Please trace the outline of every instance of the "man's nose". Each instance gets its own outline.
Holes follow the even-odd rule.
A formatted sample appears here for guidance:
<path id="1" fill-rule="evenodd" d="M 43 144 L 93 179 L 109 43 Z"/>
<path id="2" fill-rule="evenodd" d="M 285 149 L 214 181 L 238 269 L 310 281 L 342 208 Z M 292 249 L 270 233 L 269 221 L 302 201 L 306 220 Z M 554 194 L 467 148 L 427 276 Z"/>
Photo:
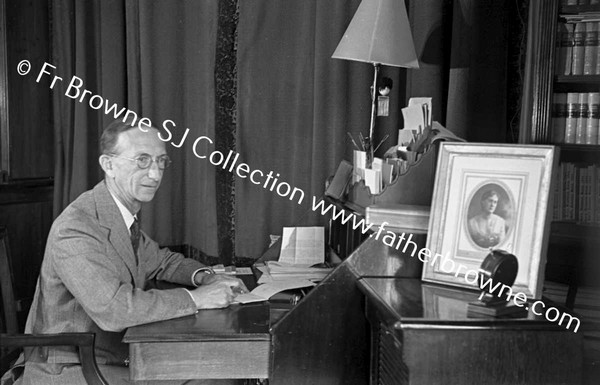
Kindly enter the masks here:
<path id="1" fill-rule="evenodd" d="M 162 171 L 159 169 L 157 161 L 153 161 L 150 166 L 149 168 L 148 177 L 152 179 L 158 181 L 161 179 L 162 175 Z"/>

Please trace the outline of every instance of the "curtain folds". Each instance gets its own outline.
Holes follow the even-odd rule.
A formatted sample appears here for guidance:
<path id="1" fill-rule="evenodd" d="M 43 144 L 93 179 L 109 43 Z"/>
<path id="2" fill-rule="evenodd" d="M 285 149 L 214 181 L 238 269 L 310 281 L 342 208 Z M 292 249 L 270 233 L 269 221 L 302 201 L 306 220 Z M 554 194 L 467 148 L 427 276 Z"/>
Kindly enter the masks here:
<path id="1" fill-rule="evenodd" d="M 470 141 L 487 142 L 504 142 L 506 138 L 508 113 L 507 98 L 509 87 L 516 86 L 507 82 L 511 54 L 517 54 L 521 47 L 511 47 L 509 37 L 512 22 L 519 2 L 490 0 L 420 0 L 410 2 L 409 11 L 416 47 L 422 69 L 409 72 L 407 83 L 408 96 L 432 96 L 434 105 L 433 118 L 458 135 Z M 523 28 L 523 25 L 512 25 L 513 29 Z"/>
<path id="2" fill-rule="evenodd" d="M 239 177 L 236 181 L 236 255 L 258 257 L 268 244 L 270 234 L 281 234 L 282 226 L 296 226 L 300 217 L 304 224 L 322 224 L 324 219 L 311 210 L 313 196 L 318 198 L 322 195 L 326 178 L 332 174 L 342 158 L 351 159 L 351 149 L 348 145 L 347 132 L 368 134 L 370 114 L 370 88 L 374 69 L 369 65 L 330 58 L 358 6 L 359 1 L 284 1 L 259 0 L 250 2 L 241 1 L 238 44 L 238 120 L 237 146 L 242 157 L 251 168 L 278 177 L 275 188 L 267 177 L 259 178 L 260 185 Z M 304 198 L 300 203 L 297 195 L 291 200 L 285 195 L 286 185 L 281 185 L 281 196 L 275 192 L 281 181 L 304 192 Z"/>
<path id="3" fill-rule="evenodd" d="M 151 119 L 155 126 L 162 126 L 165 121 L 173 136 L 166 149 L 173 161 L 172 166 L 166 171 L 160 188 L 152 203 L 144 206 L 142 212 L 144 227 L 160 244 L 191 244 L 201 249 L 205 254 L 218 255 L 216 215 L 215 168 L 205 159 L 198 159 L 193 152 L 193 143 L 198 137 L 205 136 L 215 140 L 214 60 L 216 27 L 217 1 L 189 1 L 177 2 L 162 0 L 153 2 L 131 1 L 127 9 L 128 28 L 134 29 L 129 35 L 133 41 L 128 41 L 128 81 L 130 85 L 129 104 L 142 115 Z M 200 145 L 197 150 L 207 152 L 210 146 Z"/>
<path id="4" fill-rule="evenodd" d="M 123 106 L 125 99 L 125 50 L 123 10 L 123 2 L 113 0 L 91 3 L 72 0 L 53 0 L 51 4 L 52 12 L 52 65 L 56 66 L 56 70 L 50 71 L 64 79 L 54 87 L 53 101 L 55 148 L 55 170 L 54 213 L 56 217 L 72 200 L 95 184 L 101 176 L 98 160 L 98 145 L 102 129 L 107 119 L 101 111 L 91 109 L 88 104 L 89 96 L 81 102 L 80 97 L 72 98 L 65 96 L 69 82 L 76 76 L 84 82 L 80 91 L 72 90 L 69 95 L 75 96 L 87 89 Z"/>
<path id="5" fill-rule="evenodd" d="M 173 161 L 152 204 L 143 207 L 143 228 L 162 244 L 189 244 L 212 256 L 219 256 L 227 263 L 234 257 L 259 257 L 269 243 L 269 234 L 280 234 L 283 226 L 324 224 L 324 218 L 311 210 L 313 197 L 321 197 L 326 178 L 333 174 L 341 159 L 351 160 L 353 147 L 346 134 L 368 133 L 370 117 L 370 89 L 374 69 L 368 64 L 330 58 L 361 0 L 231 0 L 226 7 L 219 7 L 219 0 L 193 1 L 79 0 L 52 0 L 52 21 L 53 63 L 62 79 L 82 78 L 86 89 L 152 120 L 157 127 L 166 122 L 173 136 L 166 146 Z M 476 0 L 410 0 L 407 4 L 421 70 L 408 70 L 382 66 L 382 75 L 393 79 L 389 116 L 376 119 L 376 143 L 387 134 L 391 135 L 378 152 L 379 156 L 397 141 L 397 130 L 402 127 L 401 110 L 410 96 L 433 96 L 433 118 L 470 141 L 504 141 L 507 122 L 507 64 L 510 51 L 507 36 L 512 1 Z M 64 95 L 66 82 L 54 91 L 54 127 L 56 139 L 55 215 L 102 177 L 97 161 L 99 134 L 111 117 Z M 251 169 L 262 171 L 256 185 L 247 177 L 225 175 L 207 160 L 195 157 L 192 143 L 203 135 L 216 143 L 201 142 L 196 151 L 208 156 L 218 143 L 227 143 Z M 290 200 L 283 182 L 305 193 L 302 202 L 298 192 Z M 231 84 L 238 88 L 229 95 L 216 85 Z M 236 40 L 229 59 L 221 47 Z M 235 65 L 237 72 L 223 71 L 223 63 Z M 221 116 L 224 107 L 234 109 Z M 231 199 L 219 195 L 230 193 Z"/>

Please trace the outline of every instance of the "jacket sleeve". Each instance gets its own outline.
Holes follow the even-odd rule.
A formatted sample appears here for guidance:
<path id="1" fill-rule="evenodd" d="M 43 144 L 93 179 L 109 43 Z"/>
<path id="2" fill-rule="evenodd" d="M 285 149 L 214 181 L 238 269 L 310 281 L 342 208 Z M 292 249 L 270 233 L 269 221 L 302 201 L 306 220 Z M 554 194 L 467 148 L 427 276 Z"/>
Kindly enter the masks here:
<path id="1" fill-rule="evenodd" d="M 131 326 L 189 315 L 196 313 L 196 307 L 190 295 L 183 289 L 159 290 L 145 290 L 134 287 L 129 271 L 120 257 L 114 253 L 103 233 L 93 226 L 82 221 L 78 223 L 62 224 L 49 237 L 49 248 L 52 255 L 53 267 L 58 277 L 93 321 L 102 329 L 108 331 L 120 331 Z"/>
<path id="2" fill-rule="evenodd" d="M 141 250 L 148 265 L 147 279 L 153 279 L 171 282 L 189 286 L 195 285 L 192 281 L 192 276 L 195 271 L 205 266 L 201 263 L 193 259 L 184 257 L 181 253 L 172 252 L 167 248 L 160 248 L 156 242 L 149 238 L 146 234 L 142 232 Z"/>

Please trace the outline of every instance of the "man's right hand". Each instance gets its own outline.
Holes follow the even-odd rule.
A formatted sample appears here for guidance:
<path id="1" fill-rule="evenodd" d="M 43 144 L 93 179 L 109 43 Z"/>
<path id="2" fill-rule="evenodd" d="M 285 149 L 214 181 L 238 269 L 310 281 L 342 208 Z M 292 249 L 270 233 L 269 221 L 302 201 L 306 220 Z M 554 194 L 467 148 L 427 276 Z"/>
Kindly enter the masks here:
<path id="1" fill-rule="evenodd" d="M 230 283 L 225 281 L 216 281 L 211 283 L 203 285 L 190 291 L 196 305 L 197 309 L 211 309 L 224 308 L 230 305 L 236 295 Z"/>

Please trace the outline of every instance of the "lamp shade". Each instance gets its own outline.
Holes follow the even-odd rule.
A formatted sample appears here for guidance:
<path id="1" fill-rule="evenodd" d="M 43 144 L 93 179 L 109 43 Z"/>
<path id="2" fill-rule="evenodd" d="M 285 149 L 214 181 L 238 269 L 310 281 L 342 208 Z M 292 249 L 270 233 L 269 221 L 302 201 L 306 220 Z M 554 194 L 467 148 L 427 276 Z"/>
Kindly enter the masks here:
<path id="1" fill-rule="evenodd" d="M 362 0 L 355 14 L 331 58 L 351 60 L 400 67 L 415 68 L 419 67 L 406 10 L 403 0 Z"/>

